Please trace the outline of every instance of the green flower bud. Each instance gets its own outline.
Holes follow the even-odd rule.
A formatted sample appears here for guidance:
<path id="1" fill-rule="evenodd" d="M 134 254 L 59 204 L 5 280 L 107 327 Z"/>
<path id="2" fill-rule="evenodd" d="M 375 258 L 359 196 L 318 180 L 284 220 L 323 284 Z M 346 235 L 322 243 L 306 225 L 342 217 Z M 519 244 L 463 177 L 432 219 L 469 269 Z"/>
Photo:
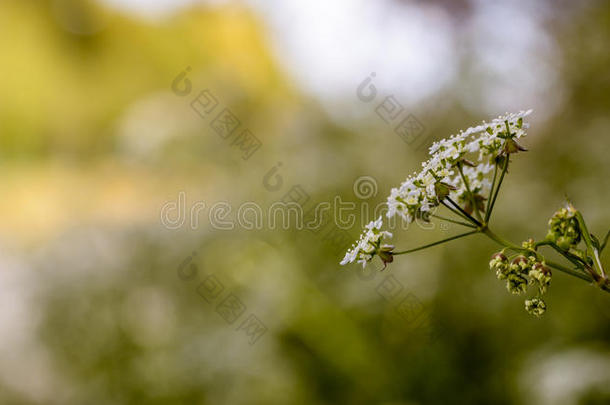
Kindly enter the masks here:
<path id="1" fill-rule="evenodd" d="M 576 246 L 581 241 L 581 231 L 573 208 L 571 207 L 559 209 L 549 221 L 550 228 L 546 239 L 555 243 L 563 250 L 568 250 Z"/>
<path id="2" fill-rule="evenodd" d="M 542 299 L 538 298 L 532 298 L 534 299 L 526 300 L 525 303 L 525 307 L 527 312 L 533 315 L 538 317 L 544 314 L 546 310 L 546 305 L 544 301 Z"/>
<path id="3" fill-rule="evenodd" d="M 476 167 L 477 165 L 469 160 L 464 158 L 463 158 L 457 163 L 471 167 Z"/>
<path id="4" fill-rule="evenodd" d="M 530 238 L 527 240 L 522 242 L 522 247 L 528 249 L 534 249 L 535 241 L 531 238 Z"/>
<path id="5" fill-rule="evenodd" d="M 535 263 L 529 273 L 529 276 L 532 282 L 533 283 L 537 283 L 542 294 L 546 292 L 547 288 L 550 284 L 552 274 L 550 269 L 542 263 Z"/>
<path id="6" fill-rule="evenodd" d="M 438 201 L 442 201 L 443 200 L 448 196 L 449 196 L 450 192 L 458 189 L 454 186 L 443 182 L 439 182 L 434 185 L 436 194 Z"/>
<path id="7" fill-rule="evenodd" d="M 393 252 L 394 246 L 392 245 L 382 245 L 378 251 L 378 255 L 383 262 L 384 264 L 384 270 L 388 263 L 392 263 L 393 261 Z"/>
<path id="8" fill-rule="evenodd" d="M 490 269 L 496 272 L 497 279 L 505 279 L 508 273 L 509 269 L 509 263 L 507 257 L 503 253 L 499 252 L 494 254 L 491 259 L 489 263 Z"/>
<path id="9" fill-rule="evenodd" d="M 517 273 L 510 273 L 507 277 L 507 290 L 511 293 L 517 295 L 526 292 L 527 290 L 528 279 L 524 275 Z"/>
<path id="10" fill-rule="evenodd" d="M 519 144 L 514 138 L 510 138 L 505 141 L 502 151 L 502 153 L 507 155 L 512 153 L 516 153 L 522 151 L 527 151 L 527 149 Z"/>
<path id="11" fill-rule="evenodd" d="M 566 236 L 560 236 L 556 241 L 557 246 L 558 246 L 563 250 L 567 250 L 571 247 L 572 243 L 572 239 Z"/>
<path id="12" fill-rule="evenodd" d="M 510 273 L 519 274 L 527 274 L 531 266 L 530 260 L 523 255 L 519 255 L 512 261 L 509 267 Z"/>

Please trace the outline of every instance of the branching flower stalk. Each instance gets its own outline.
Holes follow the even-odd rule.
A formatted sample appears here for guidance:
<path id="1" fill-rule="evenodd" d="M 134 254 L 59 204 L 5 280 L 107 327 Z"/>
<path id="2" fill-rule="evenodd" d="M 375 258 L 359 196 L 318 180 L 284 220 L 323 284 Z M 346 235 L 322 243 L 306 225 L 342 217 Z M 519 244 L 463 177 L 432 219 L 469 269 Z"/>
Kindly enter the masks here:
<path id="1" fill-rule="evenodd" d="M 397 215 L 409 224 L 417 219 L 429 222 L 433 219 L 449 222 L 466 228 L 466 232 L 422 246 L 397 252 L 392 244 L 383 243 L 393 235 L 383 229 L 382 216 L 368 224 L 360 238 L 346 254 L 341 265 L 357 262 L 365 266 L 377 255 L 385 265 L 392 262 L 395 256 L 407 254 L 476 234 L 482 234 L 499 244 L 503 248 L 493 255 L 489 264 L 498 279 L 505 280 L 507 290 L 513 294 L 523 294 L 532 289 L 534 294 L 524 301 L 526 310 L 536 316 L 541 316 L 547 310 L 543 297 L 550 285 L 553 269 L 589 282 L 606 292 L 610 292 L 610 282 L 600 259 L 600 255 L 608 241 L 610 231 L 601 239 L 590 233 L 582 214 L 569 201 L 551 217 L 546 237 L 538 242 L 530 238 L 519 245 L 498 236 L 489 226 L 493 211 L 513 156 L 527 150 L 519 143 L 529 125 L 523 121 L 531 112 L 530 110 L 498 117 L 490 122 L 473 127 L 435 143 L 430 148 L 430 158 L 422 164 L 422 170 L 411 175 L 398 187 L 392 189 L 387 201 L 387 217 L 391 218 Z M 561 255 L 568 263 L 562 264 L 549 260 L 542 254 L 542 248 L 552 249 Z M 452 218 L 437 213 L 442 206 Z"/>

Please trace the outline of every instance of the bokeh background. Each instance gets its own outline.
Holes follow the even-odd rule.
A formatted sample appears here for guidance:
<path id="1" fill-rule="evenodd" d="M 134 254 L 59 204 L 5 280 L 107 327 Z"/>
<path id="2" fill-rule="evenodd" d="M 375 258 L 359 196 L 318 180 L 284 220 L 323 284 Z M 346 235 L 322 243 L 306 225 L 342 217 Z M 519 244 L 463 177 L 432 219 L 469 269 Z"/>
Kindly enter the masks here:
<path id="1" fill-rule="evenodd" d="M 603 1 L 536 1 L 430 0 L 331 1 L 5 0 L 0 2 L 0 398 L 1 404 L 555 404 L 610 404 L 610 296 L 564 274 L 556 274 L 547 298 L 549 311 L 538 320 L 523 311 L 523 297 L 512 297 L 486 267 L 495 245 L 479 236 L 402 257 L 381 273 L 379 264 L 366 270 L 338 266 L 346 239 L 354 239 L 393 186 L 419 167 L 432 141 L 504 112 L 533 108 L 527 152 L 516 157 L 495 210 L 494 229 L 514 241 L 544 237 L 547 219 L 568 197 L 583 211 L 594 233 L 604 234 L 610 224 L 610 138 L 610 3 Z M 220 201 L 234 208 L 222 222 L 236 221 L 236 207 L 248 200 L 265 207 L 294 195 L 296 189 L 311 204 L 336 198 L 355 203 L 356 225 L 339 233 L 331 225 L 321 230 L 220 228 L 209 220 L 210 207 Z M 260 140 L 261 147 L 247 159 L 232 138 L 222 139 L 211 126 L 213 116 L 198 116 L 190 102 L 205 88 Z M 396 245 L 408 249 L 459 231 L 439 226 L 396 231 Z M 400 106 L 400 115 L 385 123 L 379 107 L 390 95 Z M 161 213 L 168 203 L 178 207 L 181 194 L 187 211 L 174 212 L 175 226 L 167 226 Z M 415 124 L 402 137 L 394 130 L 407 115 Z M 189 82 L 173 89 L 172 83 L 184 71 Z M 192 224 L 191 209 L 199 202 L 206 203 Z M 368 183 L 364 191 L 353 185 L 364 177 Z"/>

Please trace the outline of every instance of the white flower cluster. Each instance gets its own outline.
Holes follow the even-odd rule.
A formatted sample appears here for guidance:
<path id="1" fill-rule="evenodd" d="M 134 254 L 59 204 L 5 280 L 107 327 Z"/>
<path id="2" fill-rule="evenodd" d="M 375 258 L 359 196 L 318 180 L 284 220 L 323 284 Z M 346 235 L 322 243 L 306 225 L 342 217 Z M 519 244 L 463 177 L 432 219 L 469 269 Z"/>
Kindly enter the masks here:
<path id="1" fill-rule="evenodd" d="M 438 205 L 447 197 L 459 203 L 467 203 L 473 199 L 478 206 L 482 205 L 492 186 L 489 174 L 496 168 L 498 156 L 510 154 L 523 149 L 515 140 L 526 135 L 525 129 L 529 126 L 522 121 L 532 110 L 500 116 L 489 123 L 486 122 L 434 143 L 430 148 L 430 158 L 422 164 L 422 170 L 411 175 L 397 188 L 393 188 L 387 200 L 387 217 L 391 218 L 398 215 L 409 224 Z M 342 265 L 357 261 L 365 266 L 377 253 L 385 263 L 390 262 L 392 258 L 391 250 L 380 245 L 381 239 L 385 236 L 392 237 L 389 232 L 381 231 L 382 223 L 381 218 L 369 224 L 358 242 L 347 253 L 341 263 Z M 462 176 L 469 182 L 467 188 Z M 477 161 L 472 163 L 467 157 Z"/>
<path id="2" fill-rule="evenodd" d="M 490 191 L 491 182 L 487 175 L 494 170 L 496 163 L 495 159 L 499 154 L 514 152 L 514 148 L 520 148 L 514 139 L 523 137 L 528 126 L 522 120 L 533 111 L 529 110 L 498 117 L 491 122 L 464 130 L 458 134 L 434 143 L 430 148 L 431 158 L 422 164 L 422 170 L 410 176 L 397 188 L 393 188 L 387 200 L 388 208 L 387 217 L 390 218 L 397 214 L 410 223 L 422 213 L 428 212 L 433 207 L 438 205 L 447 196 L 462 203 L 467 200 L 467 188 L 461 176 L 455 169 L 457 164 L 461 164 L 464 176 L 467 180 L 470 191 L 474 194 L 485 195 Z M 474 164 L 464 158 L 478 152 L 477 164 Z"/>
<path id="3" fill-rule="evenodd" d="M 381 230 L 383 223 L 381 215 L 377 220 L 373 221 L 366 225 L 365 229 L 357 243 L 353 245 L 348 251 L 340 264 L 343 265 L 356 261 L 365 267 L 367 263 L 371 261 L 373 257 L 383 249 L 389 251 L 394 247 L 387 245 L 380 245 L 384 237 L 391 238 L 392 236 L 391 232 Z"/>

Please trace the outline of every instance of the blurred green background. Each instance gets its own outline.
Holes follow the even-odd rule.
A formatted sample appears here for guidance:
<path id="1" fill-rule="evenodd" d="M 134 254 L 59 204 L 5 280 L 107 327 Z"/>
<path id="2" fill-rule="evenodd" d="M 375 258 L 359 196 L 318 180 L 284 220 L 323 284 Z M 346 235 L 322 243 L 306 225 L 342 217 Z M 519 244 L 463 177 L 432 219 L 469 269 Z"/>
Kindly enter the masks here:
<path id="1" fill-rule="evenodd" d="M 495 210 L 494 230 L 514 241 L 544 237 L 547 220 L 568 196 L 585 215 L 594 233 L 605 234 L 610 223 L 610 138 L 610 2 L 566 2 L 398 1 L 243 1 L 154 1 L 2 0 L 0 8 L 0 400 L 1 404 L 610 404 L 610 296 L 564 274 L 555 274 L 547 299 L 549 311 L 538 320 L 524 312 L 522 297 L 512 297 L 487 267 L 494 243 L 478 236 L 402 257 L 381 273 L 379 263 L 363 272 L 357 266 L 339 267 L 346 241 L 355 240 L 377 204 L 425 159 L 427 147 L 435 140 L 504 112 L 534 108 L 527 144 L 530 151 L 516 157 Z M 292 195 L 298 189 L 308 194 L 307 207 L 336 198 L 355 203 L 356 224 L 341 233 L 331 223 L 318 232 L 295 229 L 218 228 L 208 212 L 220 201 L 233 208 L 223 222 L 235 223 L 237 207 L 248 200 L 265 208 Z M 262 144 L 247 160 L 233 138 L 224 139 L 210 126 L 215 114 L 226 106 Z M 421 229 L 413 224 L 408 231 L 395 230 L 396 246 L 406 249 L 459 232 L 453 228 Z M 190 104 L 206 88 L 220 102 L 216 111 L 202 119 Z M 182 192 L 186 200 L 175 227 L 164 226 L 163 207 L 178 202 Z M 385 123 L 378 106 L 391 94 L 401 105 L 400 115 Z M 420 125 L 403 140 L 394 129 L 409 113 Z M 356 89 L 373 71 L 374 100 L 364 102 Z M 171 84 L 188 67 L 189 95 L 177 95 Z M 358 190 L 364 175 L 370 189 Z M 197 201 L 206 206 L 190 215 Z"/>

